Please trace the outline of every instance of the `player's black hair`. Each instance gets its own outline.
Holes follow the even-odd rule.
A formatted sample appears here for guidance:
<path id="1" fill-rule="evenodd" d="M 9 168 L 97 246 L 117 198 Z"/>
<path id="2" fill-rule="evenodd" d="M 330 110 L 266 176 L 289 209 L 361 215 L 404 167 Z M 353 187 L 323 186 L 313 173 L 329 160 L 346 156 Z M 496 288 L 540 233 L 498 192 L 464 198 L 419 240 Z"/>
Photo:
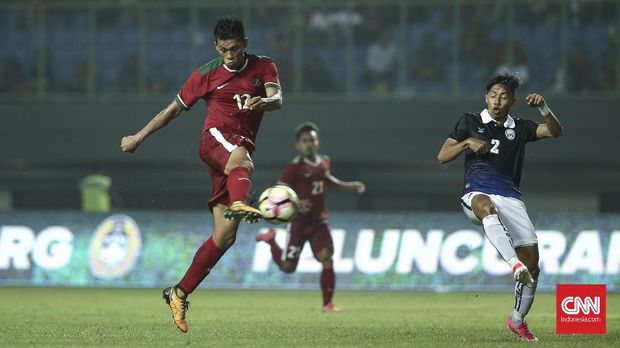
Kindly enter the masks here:
<path id="1" fill-rule="evenodd" d="M 296 127 L 296 138 L 298 141 L 301 135 L 301 134 L 305 132 L 314 131 L 318 134 L 319 130 L 318 126 L 314 123 L 310 122 L 305 122 L 300 124 Z"/>
<path id="2" fill-rule="evenodd" d="M 515 96 L 516 91 L 522 84 L 518 77 L 514 75 L 507 73 L 502 73 L 495 76 L 487 83 L 486 89 L 487 93 L 495 84 L 500 84 L 506 88 L 509 93 L 513 96 Z"/>
<path id="3" fill-rule="evenodd" d="M 225 16 L 220 19 L 217 23 L 214 29 L 214 34 L 215 40 L 222 40 L 237 39 L 244 40 L 246 37 L 243 23 L 238 17 L 234 16 Z"/>

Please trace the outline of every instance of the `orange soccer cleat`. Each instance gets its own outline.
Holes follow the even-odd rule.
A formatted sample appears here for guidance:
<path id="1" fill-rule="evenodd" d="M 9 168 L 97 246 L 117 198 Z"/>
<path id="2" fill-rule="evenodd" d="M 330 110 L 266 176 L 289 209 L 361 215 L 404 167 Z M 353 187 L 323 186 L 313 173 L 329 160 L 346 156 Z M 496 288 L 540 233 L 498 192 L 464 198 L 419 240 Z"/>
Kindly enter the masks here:
<path id="1" fill-rule="evenodd" d="M 163 290 L 163 298 L 169 306 L 172 312 L 172 317 L 174 322 L 179 329 L 180 330 L 185 333 L 188 331 L 188 325 L 185 319 L 185 314 L 189 307 L 189 301 L 188 301 L 177 296 L 174 290 L 174 287 L 169 287 Z"/>
<path id="2" fill-rule="evenodd" d="M 248 205 L 242 201 L 234 201 L 231 205 L 224 213 L 224 217 L 229 220 L 242 220 L 248 223 L 255 223 L 261 220 L 263 217 L 259 210 Z"/>

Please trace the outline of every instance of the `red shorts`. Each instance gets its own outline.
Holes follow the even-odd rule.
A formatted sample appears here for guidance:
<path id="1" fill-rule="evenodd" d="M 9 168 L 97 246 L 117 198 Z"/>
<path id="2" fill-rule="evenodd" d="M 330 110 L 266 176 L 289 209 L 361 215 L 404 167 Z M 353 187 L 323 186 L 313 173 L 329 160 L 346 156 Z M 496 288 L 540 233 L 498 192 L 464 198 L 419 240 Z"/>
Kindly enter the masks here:
<path id="1" fill-rule="evenodd" d="M 287 249 L 286 250 L 286 260 L 297 260 L 301 252 L 305 242 L 309 240 L 314 257 L 318 259 L 318 253 L 327 248 L 333 252 L 333 241 L 329 225 L 324 221 L 319 221 L 309 222 L 297 219 L 294 219 L 290 226 L 290 236 Z"/>
<path id="2" fill-rule="evenodd" d="M 232 151 L 240 146 L 245 146 L 251 155 L 254 150 L 254 145 L 252 141 L 242 136 L 237 135 L 220 131 L 216 128 L 211 128 L 203 132 L 200 141 L 199 151 L 200 157 L 208 166 L 211 178 L 212 192 L 209 202 L 209 207 L 211 211 L 216 204 L 221 203 L 227 206 L 231 204 L 226 184 L 228 176 L 224 174 L 226 165 Z"/>

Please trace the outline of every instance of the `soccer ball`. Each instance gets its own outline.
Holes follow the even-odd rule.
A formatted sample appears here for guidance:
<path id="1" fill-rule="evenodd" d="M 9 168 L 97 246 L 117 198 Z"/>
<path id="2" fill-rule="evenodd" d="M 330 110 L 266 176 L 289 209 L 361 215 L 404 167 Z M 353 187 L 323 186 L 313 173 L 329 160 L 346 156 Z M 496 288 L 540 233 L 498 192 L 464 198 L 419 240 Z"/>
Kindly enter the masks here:
<path id="1" fill-rule="evenodd" d="M 299 201 L 298 197 L 294 190 L 285 185 L 276 185 L 266 189 L 259 197 L 259 203 L 258 207 L 262 214 L 265 221 L 274 224 L 283 224 L 291 221 L 297 213 Z"/>

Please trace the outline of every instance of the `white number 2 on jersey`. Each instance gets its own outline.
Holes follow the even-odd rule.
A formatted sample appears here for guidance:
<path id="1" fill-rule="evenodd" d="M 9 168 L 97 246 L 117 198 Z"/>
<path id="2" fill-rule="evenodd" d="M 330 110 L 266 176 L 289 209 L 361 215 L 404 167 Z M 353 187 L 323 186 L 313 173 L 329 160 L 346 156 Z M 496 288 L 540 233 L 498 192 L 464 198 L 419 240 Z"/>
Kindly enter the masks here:
<path id="1" fill-rule="evenodd" d="M 249 94 L 244 94 L 242 95 L 236 94 L 232 97 L 237 101 L 237 103 L 239 110 L 246 109 L 248 109 L 248 102 L 251 97 Z M 243 103 L 242 101 L 243 98 Z"/>
<path id="2" fill-rule="evenodd" d="M 312 187 L 313 185 L 312 191 L 312 195 L 318 195 L 323 193 L 324 189 L 324 182 L 322 181 L 312 181 Z"/>
<path id="3" fill-rule="evenodd" d="M 491 144 L 493 145 L 491 149 L 490 148 L 490 152 L 495 154 L 499 154 L 499 149 L 500 141 L 497 139 L 491 139 Z"/>

